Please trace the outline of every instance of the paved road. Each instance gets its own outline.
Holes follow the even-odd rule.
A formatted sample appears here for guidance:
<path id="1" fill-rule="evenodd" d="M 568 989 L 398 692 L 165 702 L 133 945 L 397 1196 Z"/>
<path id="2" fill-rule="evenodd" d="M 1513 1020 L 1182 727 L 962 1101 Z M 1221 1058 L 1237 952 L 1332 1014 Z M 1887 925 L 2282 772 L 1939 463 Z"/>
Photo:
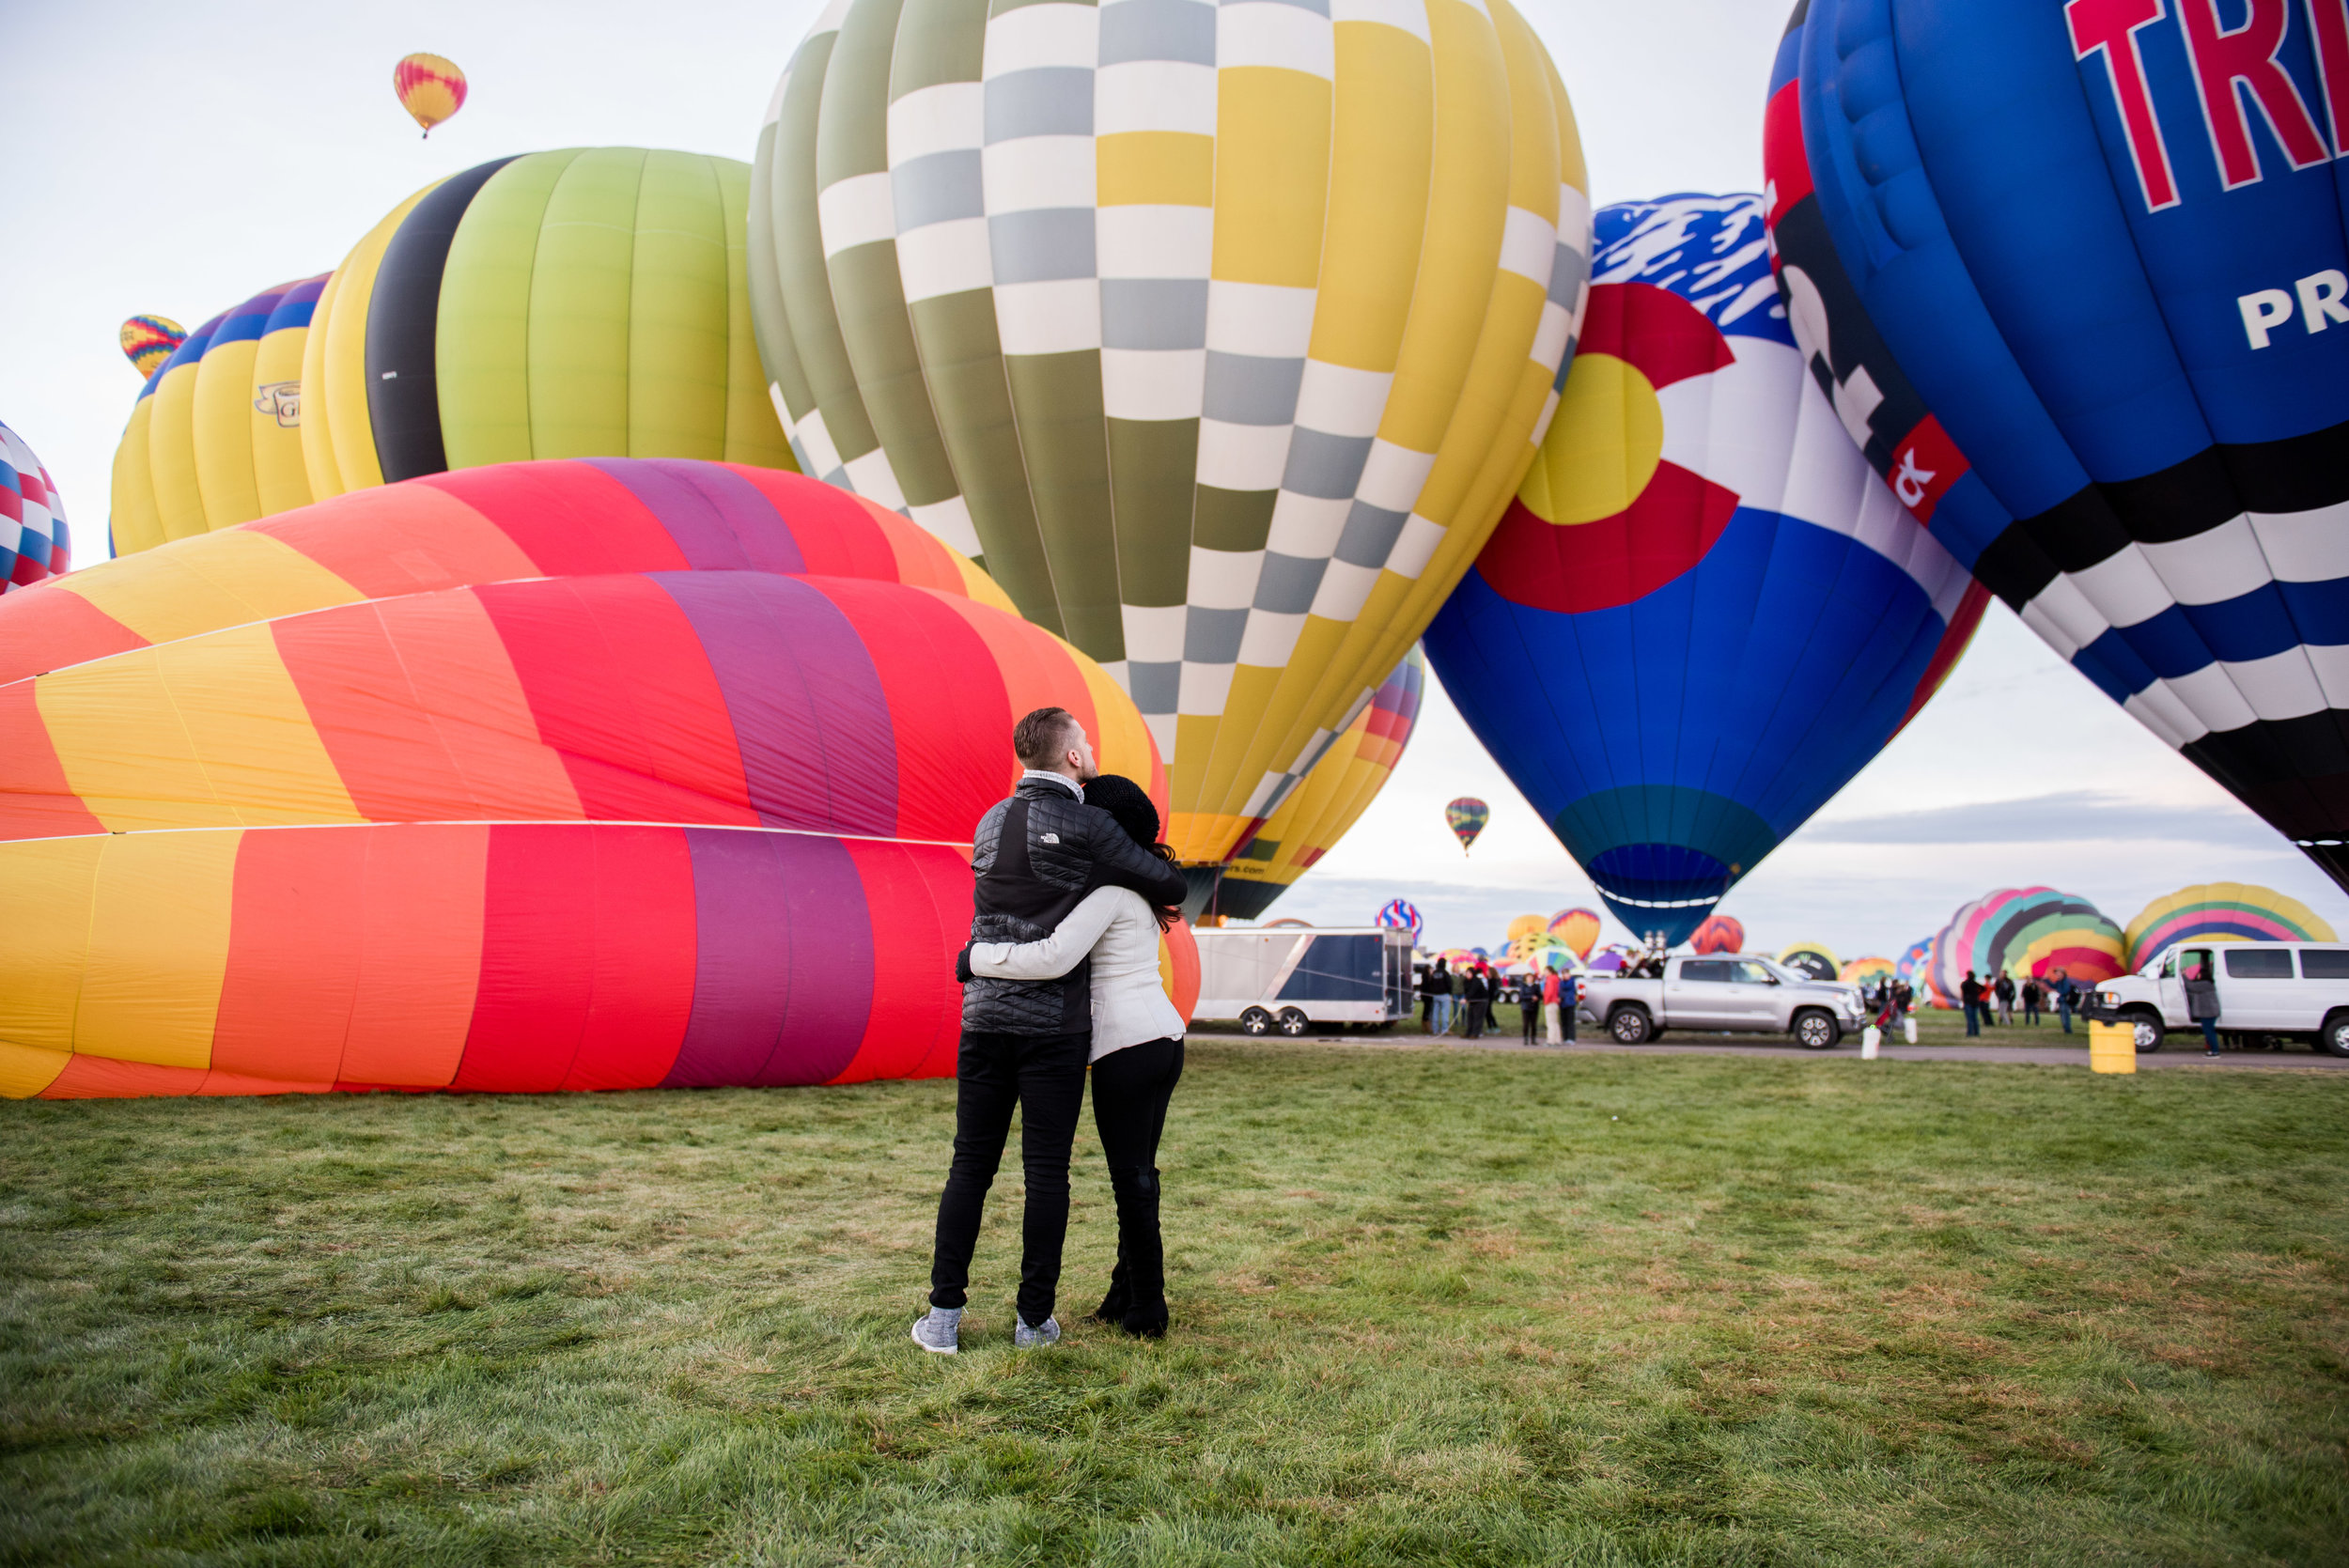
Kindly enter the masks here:
<path id="1" fill-rule="evenodd" d="M 1442 1048 L 1594 1054 L 1695 1054 L 1859 1063 L 1858 1041 L 1848 1041 L 1833 1050 L 1814 1052 L 1785 1043 L 1719 1039 L 1707 1042 L 1676 1038 L 1637 1047 L 1585 1040 L 1561 1047 L 1526 1047 L 1517 1034 L 1469 1041 L 1456 1035 L 1442 1040 Z M 2276 1069 L 2349 1072 L 2349 1061 L 2298 1049 L 2280 1051 L 2229 1051 L 2214 1061 L 2199 1051 L 2169 1049 L 2138 1057 L 2139 1070 L 2180 1068 L 2203 1070 Z M 2077 1048 L 1937 1046 L 1886 1046 L 1880 1061 L 1946 1061 L 2087 1067 L 2090 1054 L 2084 1043 Z M 1423 1034 L 1400 1033 L 1390 1035 L 1317 1035 L 1302 1037 L 1312 1043 L 1388 1048 L 1439 1048 L 1435 1040 Z M 1237 1035 L 1195 1031 L 1198 1038 L 1245 1038 Z"/>

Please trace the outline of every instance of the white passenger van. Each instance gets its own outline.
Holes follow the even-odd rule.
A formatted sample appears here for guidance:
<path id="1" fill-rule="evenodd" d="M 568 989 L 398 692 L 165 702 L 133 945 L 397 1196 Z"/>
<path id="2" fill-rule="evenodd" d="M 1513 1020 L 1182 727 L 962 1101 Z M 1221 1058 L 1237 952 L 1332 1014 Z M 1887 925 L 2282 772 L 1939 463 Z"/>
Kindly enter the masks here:
<path id="1" fill-rule="evenodd" d="M 2132 974 L 2121 976 L 2097 987 L 2084 1011 L 2092 1017 L 2134 1023 L 2139 1052 L 2160 1050 L 2169 1031 L 2200 1031 L 2188 1018 L 2181 962 L 2194 956 L 2212 963 L 2221 1010 L 2216 1027 L 2240 1046 L 2273 1046 L 2288 1042 L 2307 1044 L 2321 1052 L 2349 1058 L 2349 944 L 2294 942 L 2189 942 L 2166 947 Z"/>

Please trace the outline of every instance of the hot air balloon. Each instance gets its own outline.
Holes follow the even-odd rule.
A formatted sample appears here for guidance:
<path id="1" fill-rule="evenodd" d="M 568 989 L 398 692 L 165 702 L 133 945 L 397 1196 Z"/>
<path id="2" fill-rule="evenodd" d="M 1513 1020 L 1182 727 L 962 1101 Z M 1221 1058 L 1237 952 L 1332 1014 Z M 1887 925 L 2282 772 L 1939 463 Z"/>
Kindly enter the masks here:
<path id="1" fill-rule="evenodd" d="M 192 636 L 362 600 L 520 579 L 603 573 L 739 570 L 899 582 L 1012 612 L 1010 602 L 980 569 L 900 516 L 795 474 L 677 459 L 595 458 L 493 466 L 414 481 L 396 493 L 355 492 L 238 528 L 182 539 L 154 551 L 101 562 L 11 600 L 0 623 L 0 686 L 51 670 L 111 658 Z"/>
<path id="2" fill-rule="evenodd" d="M 1407 900 L 1396 898 L 1382 906 L 1374 924 L 1409 930 L 1416 939 L 1423 929 L 1423 919 L 1417 908 Z"/>
<path id="3" fill-rule="evenodd" d="M 2267 887 L 2230 882 L 2192 885 L 2150 902 L 2125 927 L 2126 963 L 2134 970 L 2170 946 L 2187 941 L 2338 941 L 2334 928 L 2304 904 Z"/>
<path id="4" fill-rule="evenodd" d="M 987 598 L 992 585 L 911 525 L 797 476 L 686 462 L 620 460 L 506 465 L 406 483 L 106 563 L 83 598 L 69 580 L 0 601 L 0 646 L 17 648 L 22 619 L 64 637 L 41 675 L 0 683 L 0 1094 L 237 1094 L 377 1086 L 505 1091 L 832 1081 L 951 1073 L 959 1010 L 948 960 L 968 926 L 970 828 L 1018 775 L 1008 734 L 1018 713 L 1058 701 L 1097 736 L 1100 762 L 1164 795 L 1164 775 L 1140 715 L 1097 665 Z M 227 592 L 192 600 L 186 585 L 210 580 Z"/>
<path id="5" fill-rule="evenodd" d="M 1985 981 L 2003 972 L 2046 979 L 2059 970 L 2084 986 L 2123 973 L 2124 944 L 2121 930 L 2086 900 L 2050 888 L 2000 889 L 1961 907 L 1934 940 L 1931 979 L 1943 998 L 1956 998 L 1968 970 Z"/>
<path id="6" fill-rule="evenodd" d="M 1797 340 L 1868 458 L 1948 551 L 2084 675 L 2349 885 L 2349 556 L 2338 543 L 2349 486 L 2349 258 L 2335 156 L 2349 147 L 2349 29 L 2337 0 L 2246 0 L 2223 23 L 2214 0 L 2162 4 L 1812 0 L 1797 7 L 1774 71 L 1766 136 L 1774 240 Z"/>
<path id="7" fill-rule="evenodd" d="M 1601 919 L 1597 912 L 1579 907 L 1560 911 L 1551 917 L 1548 926 L 1579 959 L 1586 960 L 1601 931 Z"/>
<path id="8" fill-rule="evenodd" d="M 1634 931 L 1683 941 L 1722 895 L 1871 759 L 1934 691 L 1971 633 L 1983 596 L 1854 454 L 1830 405 L 1805 375 L 1769 275 L 1760 197 L 1677 195 L 1601 211 L 1589 319 L 1560 411 L 1517 502 L 1425 638 L 1426 654 L 1473 731 L 1587 873 L 1609 908 Z M 1527 702 L 1526 671 L 1537 672 L 1541 702 Z"/>
<path id="9" fill-rule="evenodd" d="M 1486 801 L 1472 797 L 1461 797 L 1449 801 L 1444 809 L 1447 826 L 1462 845 L 1464 854 L 1468 852 L 1489 820 L 1490 811 Z"/>
<path id="10" fill-rule="evenodd" d="M 0 594 L 8 594 L 70 570 L 70 540 L 67 520 L 54 485 L 39 458 L 19 435 L 0 424 Z"/>
<path id="11" fill-rule="evenodd" d="M 454 116 L 464 104 L 468 85 L 462 70 L 446 58 L 424 52 L 405 55 L 395 67 L 394 89 L 403 109 L 421 126 L 427 139 L 430 130 Z"/>
<path id="12" fill-rule="evenodd" d="M 1813 942 L 1797 942 L 1781 951 L 1777 956 L 1781 965 L 1816 980 L 1836 980 L 1843 966 L 1832 951 L 1824 944 Z"/>
<path id="13" fill-rule="evenodd" d="M 1892 960 L 1880 956 L 1867 956 L 1849 961 L 1843 966 L 1838 978 L 1845 984 L 1871 985 L 1892 976 L 1894 966 Z"/>
<path id="14" fill-rule="evenodd" d="M 1353 721 L 1269 818 L 1248 838 L 1228 862 L 1209 873 L 1199 867 L 1191 871 L 1197 912 L 1240 919 L 1254 919 L 1343 837 L 1373 801 L 1397 765 L 1417 720 L 1424 676 L 1423 659 L 1415 645 Z"/>
<path id="15" fill-rule="evenodd" d="M 187 336 L 186 329 L 174 320 L 159 315 L 135 315 L 126 319 L 119 328 L 118 340 L 125 356 L 143 378 L 149 377 Z"/>
<path id="16" fill-rule="evenodd" d="M 322 275 L 264 290 L 186 334 L 144 385 L 117 448 L 113 470 L 112 543 L 117 556 L 307 505 L 312 499 L 302 453 L 302 363 L 315 307 L 328 278 Z"/>
<path id="17" fill-rule="evenodd" d="M 623 147 L 543 152 L 485 163 L 409 197 L 350 250 L 320 296 L 303 362 L 302 441 L 310 489 L 320 498 L 398 479 L 498 462 L 597 456 L 722 459 L 788 470 L 795 465 L 761 381 L 750 324 L 742 248 L 750 171 L 739 162 L 702 155 Z"/>
<path id="18" fill-rule="evenodd" d="M 794 54 L 761 133 L 751 218 L 753 293 L 762 356 L 804 470 L 910 514 L 984 563 L 1026 613 L 1116 670 L 1151 722 L 1175 781 L 1169 839 L 1187 864 L 1218 866 L 1271 814 L 1393 668 L 1466 567 L 1533 456 L 1572 338 L 1587 260 L 1586 179 L 1571 111 L 1548 55 L 1507 0 L 1468 10 L 1123 5 L 992 8 L 983 0 L 852 0 L 829 9 Z"/>
<path id="19" fill-rule="evenodd" d="M 1744 952 L 1745 933 L 1741 923 L 1731 917 L 1716 914 L 1707 917 L 1696 926 L 1689 939 L 1692 949 L 1696 954 L 1736 954 Z"/>

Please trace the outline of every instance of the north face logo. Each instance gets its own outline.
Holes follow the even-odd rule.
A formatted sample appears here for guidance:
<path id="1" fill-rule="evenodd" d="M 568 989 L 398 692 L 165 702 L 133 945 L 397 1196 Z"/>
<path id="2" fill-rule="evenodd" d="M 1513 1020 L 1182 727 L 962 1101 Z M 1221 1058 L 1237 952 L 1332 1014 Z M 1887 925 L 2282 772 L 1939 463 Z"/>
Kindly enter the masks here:
<path id="1" fill-rule="evenodd" d="M 1040 842 L 1044 844 L 1058 845 L 1061 841 L 1057 833 L 1047 831 L 1040 836 Z"/>

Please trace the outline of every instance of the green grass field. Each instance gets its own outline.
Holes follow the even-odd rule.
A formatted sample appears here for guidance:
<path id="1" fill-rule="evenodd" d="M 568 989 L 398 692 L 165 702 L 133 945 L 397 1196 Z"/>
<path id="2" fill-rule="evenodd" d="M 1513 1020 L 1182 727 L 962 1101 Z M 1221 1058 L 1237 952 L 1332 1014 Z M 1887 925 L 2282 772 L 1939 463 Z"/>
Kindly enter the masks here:
<path id="1" fill-rule="evenodd" d="M 905 1339 L 926 1283 L 929 1219 L 951 1122 L 952 1084 L 578 1096 L 23 1103 L 0 1106 L 0 1554 L 8 1563 L 1892 1563 L 2305 1564 L 2349 1560 L 2349 1083 L 2324 1071 L 2094 1077 L 2075 1068 L 1324 1047 L 1217 1040 L 1195 1045 L 1164 1153 L 1175 1329 L 1157 1345 L 1081 1324 L 1052 1352 L 1009 1349 L 1018 1174 L 999 1184 L 960 1358 L 926 1358 Z M 1063 1318 L 1091 1305 L 1113 1242 L 1107 1188 L 1085 1131 Z"/>

